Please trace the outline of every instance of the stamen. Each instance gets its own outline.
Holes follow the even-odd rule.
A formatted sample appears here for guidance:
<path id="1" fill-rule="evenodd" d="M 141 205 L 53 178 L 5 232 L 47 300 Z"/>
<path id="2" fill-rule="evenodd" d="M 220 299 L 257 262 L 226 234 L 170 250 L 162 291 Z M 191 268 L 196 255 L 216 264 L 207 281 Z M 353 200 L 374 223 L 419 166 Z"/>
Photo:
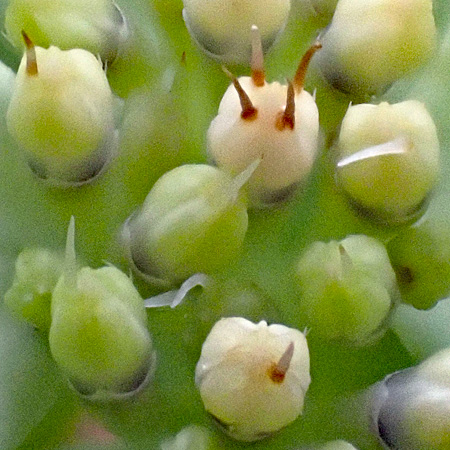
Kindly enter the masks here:
<path id="1" fill-rule="evenodd" d="M 281 383 L 284 381 L 286 374 L 289 369 L 294 352 L 294 342 L 291 342 L 284 353 L 281 357 L 277 364 L 273 365 L 269 371 L 269 375 L 271 379 L 274 383 Z"/>
<path id="2" fill-rule="evenodd" d="M 25 32 L 26 31 L 22 30 L 22 34 L 26 47 L 26 56 L 27 60 L 26 67 L 26 71 L 29 76 L 36 76 L 38 73 L 38 69 L 36 56 L 35 47 L 33 43 Z"/>
<path id="3" fill-rule="evenodd" d="M 249 97 L 240 84 L 237 78 L 230 72 L 224 67 L 221 67 L 227 76 L 231 79 L 236 90 L 239 96 L 242 109 L 241 116 L 244 120 L 252 120 L 256 118 L 257 113 L 257 109 L 253 105 Z"/>
<path id="4" fill-rule="evenodd" d="M 255 86 L 261 87 L 265 85 L 264 58 L 261 38 L 259 30 L 257 26 L 253 25 L 251 29 L 252 37 L 252 47 L 251 70 L 251 77 L 253 82 Z"/>
<path id="5" fill-rule="evenodd" d="M 293 81 L 296 93 L 298 94 L 303 88 L 307 70 L 311 60 L 314 54 L 321 48 L 322 48 L 322 44 L 317 40 L 307 51 L 302 58 L 300 62 L 296 73 Z"/>
<path id="6" fill-rule="evenodd" d="M 282 115 L 277 120 L 276 124 L 277 128 L 281 131 L 287 128 L 293 130 L 295 125 L 295 92 L 293 84 L 291 81 L 288 81 L 287 97 L 286 106 L 284 111 Z"/>

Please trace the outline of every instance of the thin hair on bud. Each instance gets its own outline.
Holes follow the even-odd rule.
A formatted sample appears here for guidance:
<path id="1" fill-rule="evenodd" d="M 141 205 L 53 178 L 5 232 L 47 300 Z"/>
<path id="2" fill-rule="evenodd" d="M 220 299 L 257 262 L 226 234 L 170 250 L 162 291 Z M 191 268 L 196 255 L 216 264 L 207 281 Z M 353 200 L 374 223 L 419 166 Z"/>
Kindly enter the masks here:
<path id="1" fill-rule="evenodd" d="M 283 382 L 288 371 L 292 360 L 295 348 L 294 342 L 290 342 L 290 343 L 286 350 L 276 364 L 272 366 L 269 375 L 271 379 L 274 383 L 281 383 Z"/>
<path id="2" fill-rule="evenodd" d="M 258 27 L 254 24 L 251 29 L 252 58 L 251 59 L 251 77 L 253 82 L 255 86 L 261 87 L 265 85 L 264 57 L 262 44 L 261 37 Z"/>
<path id="3" fill-rule="evenodd" d="M 293 130 L 295 125 L 295 90 L 292 82 L 288 81 L 287 97 L 285 110 L 282 114 L 277 120 L 277 128 L 281 131 L 287 128 Z"/>
<path id="4" fill-rule="evenodd" d="M 317 40 L 306 52 L 302 58 L 297 69 L 293 82 L 296 93 L 299 93 L 303 88 L 307 70 L 312 58 L 317 51 L 322 48 L 322 44 Z"/>
<path id="5" fill-rule="evenodd" d="M 226 67 L 222 66 L 222 69 L 226 75 L 230 78 L 238 94 L 240 101 L 242 110 L 241 117 L 246 120 L 251 120 L 256 118 L 257 113 L 257 109 L 253 105 L 248 95 L 244 90 L 238 80 Z"/>
<path id="6" fill-rule="evenodd" d="M 21 31 L 26 47 L 26 73 L 30 76 L 35 76 L 38 74 L 38 70 L 36 54 L 35 47 L 33 43 L 29 37 L 24 30 Z"/>
<path id="7" fill-rule="evenodd" d="M 72 215 L 69 224 L 67 233 L 65 253 L 64 272 L 64 281 L 67 287 L 74 290 L 76 289 L 77 275 L 76 253 L 75 248 L 75 219 Z"/>

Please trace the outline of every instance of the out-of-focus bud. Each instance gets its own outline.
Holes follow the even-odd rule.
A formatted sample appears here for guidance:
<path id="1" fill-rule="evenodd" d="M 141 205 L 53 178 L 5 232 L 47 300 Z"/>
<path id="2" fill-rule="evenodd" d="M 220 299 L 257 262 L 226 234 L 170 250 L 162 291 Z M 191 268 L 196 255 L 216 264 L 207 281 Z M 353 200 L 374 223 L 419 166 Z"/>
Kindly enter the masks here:
<path id="1" fill-rule="evenodd" d="M 147 328 L 147 319 L 143 301 L 130 279 L 117 268 L 110 266 L 94 269 L 86 267 L 77 270 L 75 266 L 74 233 L 74 225 L 72 220 L 68 234 L 65 269 L 53 292 L 51 311 L 52 319 L 49 337 L 50 347 L 53 357 L 78 392 L 93 399 L 107 399 L 129 395 L 145 384 L 154 369 L 154 355 L 151 338 Z"/>
<path id="2" fill-rule="evenodd" d="M 252 25 L 258 26 L 261 32 L 263 46 L 266 51 L 274 42 L 279 33 L 283 30 L 288 18 L 290 7 L 290 0 L 262 0 L 258 1 L 250 0 L 183 0 L 184 5 L 183 16 L 187 27 L 192 37 L 203 50 L 210 56 L 223 62 L 236 63 L 244 63 L 248 60 L 251 50 L 251 37 L 250 30 Z"/>
<path id="3" fill-rule="evenodd" d="M 31 323 L 39 329 L 46 331 L 50 328 L 51 317 L 50 312 L 52 292 L 63 270 L 63 255 L 57 252 L 41 248 L 34 249 L 26 249 L 19 254 L 15 264 L 15 272 L 13 284 L 6 293 L 4 300 L 9 309 L 17 316 Z"/>
<path id="4" fill-rule="evenodd" d="M 306 249 L 297 266 L 296 277 L 299 290 L 299 312 L 304 315 L 311 334 L 327 339 L 341 341 L 355 345 L 366 345 L 382 335 L 385 330 L 386 321 L 397 299 L 397 291 L 395 275 L 383 244 L 377 240 L 363 235 L 352 235 L 341 241 L 316 242 Z"/>
<path id="5" fill-rule="evenodd" d="M 322 446 L 319 450 L 357 450 L 353 445 L 345 441 L 341 440 L 337 440 L 335 441 L 329 442 Z"/>
<path id="6" fill-rule="evenodd" d="M 412 100 L 391 105 L 387 103 L 377 105 L 363 104 L 350 107 L 342 123 L 339 138 L 337 142 L 337 179 L 339 186 L 357 208 L 376 220 L 389 224 L 407 221 L 417 217 L 425 209 L 424 205 L 439 176 L 440 168 L 439 144 L 436 127 L 431 117 L 422 103 Z"/>
<path id="7" fill-rule="evenodd" d="M 128 28 L 124 17 L 115 3 L 111 0 L 44 0 L 11 0 L 5 14 L 5 27 L 8 39 L 18 48 L 23 48 L 21 31 L 26 30 L 29 37 L 37 46 L 47 48 L 53 45 L 64 50 L 75 48 L 81 48 L 89 51 L 95 55 L 99 55 L 103 61 L 114 61 L 123 43 L 128 37 Z"/>
<path id="8" fill-rule="evenodd" d="M 303 57 L 293 81 L 286 86 L 277 82 L 269 83 L 265 81 L 262 52 L 257 28 L 253 27 L 254 39 L 253 43 L 252 76 L 236 79 L 230 73 L 233 82 L 225 93 L 221 101 L 217 117 L 212 121 L 207 135 L 209 155 L 218 166 L 235 174 L 241 171 L 257 158 L 262 158 L 261 164 L 249 181 L 249 193 L 252 204 L 257 205 L 274 203 L 284 199 L 293 192 L 295 187 L 304 182 L 310 172 L 318 150 L 319 126 L 318 110 L 313 96 L 302 88 L 308 64 L 313 55 L 320 47 L 319 43 L 314 44 Z"/>
<path id="9" fill-rule="evenodd" d="M 426 62 L 433 53 L 436 45 L 436 29 L 432 9 L 432 0 L 339 0 L 332 22 L 322 38 L 323 49 L 318 58 L 318 64 L 325 78 L 335 87 L 349 93 L 358 98 L 376 93 Z"/>
<path id="10" fill-rule="evenodd" d="M 260 162 L 255 161 L 246 170 L 234 178 L 221 170 L 207 165 L 187 165 L 179 167 L 167 173 L 157 181 L 148 195 L 141 209 L 129 218 L 124 226 L 122 237 L 129 260 L 137 271 L 150 281 L 170 285 L 181 281 L 198 272 L 209 273 L 222 268 L 238 257 L 247 229 L 248 222 L 246 198 L 241 189 Z"/>
<path id="11" fill-rule="evenodd" d="M 203 345 L 200 359 L 197 364 L 195 380 L 204 404 L 205 408 L 230 436 L 238 440 L 253 441 L 267 437 L 294 421 L 302 412 L 305 395 L 310 383 L 309 362 L 309 352 L 305 336 L 300 331 L 277 324 L 269 325 L 264 321 L 255 324 L 242 317 L 223 318 L 215 324 Z"/>
<path id="12" fill-rule="evenodd" d="M 215 448 L 212 444 L 212 433 L 207 428 L 196 425 L 191 425 L 184 428 L 172 439 L 165 441 L 161 444 L 161 450 L 207 450 Z"/>
<path id="13" fill-rule="evenodd" d="M 372 394 L 372 410 L 371 415 L 373 431 L 386 448 L 390 448 L 398 450 L 448 450 L 450 446 L 450 389 L 448 381 L 450 377 L 450 352 L 448 348 L 429 358 L 416 367 L 404 370 L 390 375 L 374 387 Z"/>
<path id="14" fill-rule="evenodd" d="M 411 304 L 418 309 L 428 309 L 435 305 L 437 301 L 446 298 L 450 292 L 450 225 L 446 217 L 436 221 L 431 218 L 414 227 L 402 231 L 387 244 L 387 249 L 397 276 L 403 301 Z"/>
<path id="15" fill-rule="evenodd" d="M 24 150 L 30 166 L 39 177 L 48 179 L 59 185 L 80 184 L 90 180 L 100 173 L 114 152 L 117 138 L 113 121 L 113 97 L 104 72 L 98 60 L 89 51 L 78 49 L 63 51 L 55 47 L 47 49 L 35 47 L 24 33 L 28 47 L 19 68 L 13 93 L 7 114 L 8 130 Z"/>

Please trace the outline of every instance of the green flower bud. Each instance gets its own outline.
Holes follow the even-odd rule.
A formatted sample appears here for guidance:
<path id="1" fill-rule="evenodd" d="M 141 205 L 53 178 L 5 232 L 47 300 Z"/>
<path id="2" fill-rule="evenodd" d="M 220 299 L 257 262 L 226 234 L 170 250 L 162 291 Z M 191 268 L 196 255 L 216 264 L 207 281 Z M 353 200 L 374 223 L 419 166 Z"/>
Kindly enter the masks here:
<path id="1" fill-rule="evenodd" d="M 447 297 L 450 292 L 450 229 L 448 221 L 444 218 L 444 220 L 428 220 L 415 227 L 410 228 L 403 231 L 388 243 L 387 248 L 393 266 L 396 273 L 403 301 L 410 304 L 419 309 L 428 309 L 435 305 L 437 301 Z"/>
<path id="2" fill-rule="evenodd" d="M 81 183 L 91 179 L 98 174 L 112 155 L 116 139 L 113 121 L 113 96 L 100 63 L 91 53 L 80 49 L 62 51 L 55 47 L 51 47 L 47 50 L 39 47 L 35 48 L 24 34 L 28 45 L 28 49 L 20 64 L 11 101 L 7 113 L 8 130 L 23 149 L 30 166 L 40 178 L 47 178 L 59 184 Z"/>
<path id="3" fill-rule="evenodd" d="M 52 320 L 49 337 L 51 351 L 55 360 L 77 390 L 82 394 L 95 398 L 101 398 L 132 393 L 147 381 L 154 366 L 154 357 L 151 340 L 147 327 L 147 319 L 143 301 L 130 279 L 118 269 L 112 266 L 93 269 L 86 267 L 76 270 L 75 265 L 75 253 L 73 245 L 74 229 L 72 220 L 69 230 L 66 257 L 66 267 L 54 290 L 51 308 Z"/>
<path id="4" fill-rule="evenodd" d="M 267 437 L 294 421 L 302 412 L 305 395 L 310 383 L 309 362 L 309 352 L 305 336 L 298 330 L 275 324 L 268 326 L 265 321 L 255 324 L 242 317 L 223 318 L 215 324 L 203 345 L 201 355 L 196 368 L 195 380 L 206 409 L 232 438 L 245 441 L 253 441 Z"/>
<path id="5" fill-rule="evenodd" d="M 365 345 L 384 334 L 386 321 L 396 299 L 396 279 L 386 251 L 382 243 L 375 239 L 361 235 L 353 235 L 341 241 L 316 242 L 307 248 L 297 265 L 296 278 L 299 291 L 299 312 L 305 317 L 312 334 L 331 340 L 337 340 L 351 343 L 355 345 Z"/>
<path id="6" fill-rule="evenodd" d="M 183 0 L 184 5 L 183 16 L 187 27 L 192 37 L 200 47 L 210 56 L 225 62 L 242 63 L 247 62 L 251 49 L 251 41 L 250 30 L 252 25 L 258 26 L 261 31 L 263 45 L 266 50 L 273 44 L 276 38 L 283 29 L 288 19 L 290 8 L 290 0 L 261 0 L 257 2 L 250 0 Z"/>
<path id="7" fill-rule="evenodd" d="M 46 331 L 50 328 L 50 309 L 52 292 L 62 272 L 63 262 L 63 255 L 57 252 L 40 248 L 34 249 L 26 249 L 19 254 L 15 264 L 15 272 L 13 284 L 6 293 L 4 299 L 7 306 L 15 315 L 31 323 L 39 329 Z"/>
<path id="8" fill-rule="evenodd" d="M 249 194 L 252 203 L 256 205 L 272 203 L 283 199 L 291 193 L 297 185 L 303 183 L 310 172 L 318 150 L 319 128 L 318 110 L 313 96 L 303 89 L 303 84 L 307 66 L 315 51 L 321 47 L 319 43 L 314 44 L 302 59 L 293 82 L 286 85 L 275 82 L 269 84 L 265 80 L 261 47 L 259 41 L 257 28 L 253 28 L 254 36 L 254 51 L 252 63 L 252 76 L 236 79 L 231 75 L 233 83 L 225 93 L 220 103 L 218 115 L 212 122 L 207 135 L 209 155 L 218 166 L 234 173 L 238 173 L 256 159 L 261 158 L 262 162 L 249 181 Z"/>
<path id="9" fill-rule="evenodd" d="M 246 201 L 240 190 L 259 162 L 256 162 L 245 171 L 233 179 L 226 173 L 216 168 L 206 165 L 187 165 L 179 167 L 167 173 L 157 181 L 148 195 L 141 209 L 126 222 L 123 231 L 123 241 L 132 265 L 151 282 L 161 282 L 167 284 L 177 283 L 198 272 L 209 273 L 225 266 L 235 259 L 239 253 L 246 233 L 248 221 Z"/>
<path id="10" fill-rule="evenodd" d="M 337 146 L 338 157 L 337 170 L 337 180 L 340 187 L 356 207 L 376 219 L 388 224 L 410 220 L 424 210 L 424 205 L 439 176 L 440 166 L 439 145 L 436 128 L 432 119 L 422 103 L 412 100 L 392 105 L 385 103 L 377 105 L 363 104 L 350 107 L 342 123 Z"/>
<path id="11" fill-rule="evenodd" d="M 210 432 L 204 427 L 195 425 L 191 425 L 184 428 L 172 439 L 164 441 L 161 445 L 161 450 L 205 450 L 212 449 L 212 437 Z"/>
<path id="12" fill-rule="evenodd" d="M 448 450 L 450 446 L 450 390 L 448 381 L 450 376 L 450 350 L 446 349 L 432 356 L 415 368 L 405 370 L 390 375 L 374 387 L 372 395 L 372 429 L 386 447 L 401 450 Z"/>
<path id="13" fill-rule="evenodd" d="M 121 46 L 128 36 L 128 28 L 122 13 L 114 2 L 110 0 L 60 0 L 56 2 L 51 0 L 11 0 L 5 14 L 5 28 L 8 39 L 18 48 L 23 48 L 21 31 L 26 30 L 31 40 L 38 46 L 47 48 L 53 45 L 65 50 L 76 48 L 81 48 L 89 51 L 95 55 L 99 55 L 103 61 L 112 61 L 116 58 Z"/>
<path id="14" fill-rule="evenodd" d="M 358 97 L 364 97 L 368 94 L 376 93 L 426 62 L 433 53 L 436 45 L 436 30 L 432 9 L 432 0 L 377 0 L 369 2 L 365 0 L 339 0 L 332 22 L 322 38 L 323 49 L 318 58 L 318 64 L 325 78 L 335 87 Z"/>

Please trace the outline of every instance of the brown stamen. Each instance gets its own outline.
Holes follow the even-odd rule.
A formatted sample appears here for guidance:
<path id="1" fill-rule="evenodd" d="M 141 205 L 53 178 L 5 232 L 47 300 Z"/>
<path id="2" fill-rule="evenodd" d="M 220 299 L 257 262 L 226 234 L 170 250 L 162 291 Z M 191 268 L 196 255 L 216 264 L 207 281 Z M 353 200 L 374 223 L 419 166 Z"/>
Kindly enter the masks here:
<path id="1" fill-rule="evenodd" d="M 38 73 L 38 69 L 36 56 L 35 47 L 33 43 L 23 29 L 22 34 L 26 47 L 26 73 L 30 76 L 36 76 Z"/>
<path id="2" fill-rule="evenodd" d="M 284 111 L 278 118 L 276 122 L 276 127 L 281 131 L 287 128 L 293 130 L 295 125 L 295 92 L 294 87 L 292 82 L 288 81 L 287 97 L 286 106 Z"/>
<path id="3" fill-rule="evenodd" d="M 303 89 L 307 70 L 311 60 L 314 54 L 321 48 L 322 48 L 322 44 L 317 40 L 307 51 L 302 58 L 300 62 L 297 70 L 295 75 L 293 83 L 297 94 Z"/>
<path id="4" fill-rule="evenodd" d="M 230 72 L 224 67 L 221 67 L 227 76 L 231 79 L 236 90 L 239 96 L 240 101 L 242 109 L 241 116 L 245 120 L 252 120 L 256 118 L 257 114 L 257 109 L 253 105 L 249 97 L 240 84 L 237 78 Z"/>
<path id="5" fill-rule="evenodd" d="M 260 33 L 258 27 L 254 24 L 251 29 L 252 37 L 252 47 L 251 70 L 251 77 L 253 82 L 255 86 L 261 87 L 265 85 L 265 81 L 264 60 L 263 51 Z"/>
<path id="6" fill-rule="evenodd" d="M 277 364 L 274 364 L 269 370 L 269 376 L 271 380 L 275 383 L 282 383 L 284 380 L 287 372 L 290 366 L 294 351 L 294 342 L 291 342 L 281 357 Z"/>

